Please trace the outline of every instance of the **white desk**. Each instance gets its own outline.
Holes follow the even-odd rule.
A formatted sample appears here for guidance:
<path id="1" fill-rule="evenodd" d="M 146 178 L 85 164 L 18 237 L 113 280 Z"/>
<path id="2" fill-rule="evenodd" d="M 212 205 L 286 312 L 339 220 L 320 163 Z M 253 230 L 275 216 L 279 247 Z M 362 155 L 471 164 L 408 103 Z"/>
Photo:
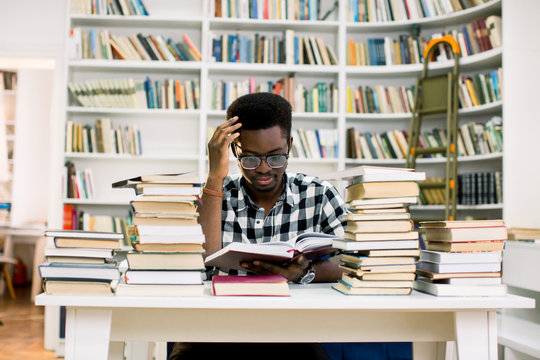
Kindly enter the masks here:
<path id="1" fill-rule="evenodd" d="M 36 305 L 67 305 L 66 338 L 66 359 L 101 359 L 114 358 L 114 349 L 118 349 L 118 342 L 129 341 L 160 341 L 271 342 L 343 342 L 412 341 L 425 344 L 415 348 L 415 359 L 443 359 L 446 341 L 456 341 L 459 359 L 497 359 L 497 333 L 496 308 L 534 308 L 534 299 L 509 295 L 502 297 L 480 298 L 440 298 L 425 294 L 413 292 L 410 296 L 346 296 L 330 288 L 330 284 L 313 284 L 306 287 L 291 285 L 291 297 L 214 297 L 210 296 L 186 298 L 79 296 L 54 296 L 42 294 L 36 297 Z"/>

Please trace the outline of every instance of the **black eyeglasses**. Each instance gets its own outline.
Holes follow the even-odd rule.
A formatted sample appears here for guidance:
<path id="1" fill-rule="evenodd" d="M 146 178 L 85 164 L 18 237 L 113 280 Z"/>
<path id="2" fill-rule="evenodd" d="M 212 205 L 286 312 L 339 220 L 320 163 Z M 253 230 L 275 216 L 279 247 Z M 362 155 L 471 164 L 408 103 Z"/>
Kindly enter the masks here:
<path id="1" fill-rule="evenodd" d="M 248 155 L 242 156 L 237 157 L 243 169 L 249 170 L 253 170 L 259 167 L 262 161 L 265 160 L 267 164 L 270 168 L 279 168 L 284 167 L 290 154 L 273 154 L 275 155 L 259 156 Z"/>

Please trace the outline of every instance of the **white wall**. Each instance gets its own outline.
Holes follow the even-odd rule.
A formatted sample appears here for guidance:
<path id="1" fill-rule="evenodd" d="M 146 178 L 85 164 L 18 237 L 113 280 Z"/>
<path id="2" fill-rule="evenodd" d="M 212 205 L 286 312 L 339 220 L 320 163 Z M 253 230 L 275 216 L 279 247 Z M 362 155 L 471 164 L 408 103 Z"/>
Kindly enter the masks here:
<path id="1" fill-rule="evenodd" d="M 540 113 L 539 109 L 540 95 L 539 85 L 540 81 L 540 41 L 537 36 L 538 18 L 540 11 L 540 0 L 503 0 L 503 42 L 504 46 L 503 57 L 503 89 L 504 151 L 503 176 L 504 217 L 508 226 L 517 227 L 540 227 L 540 148 L 538 144 L 538 136 L 540 132 Z"/>

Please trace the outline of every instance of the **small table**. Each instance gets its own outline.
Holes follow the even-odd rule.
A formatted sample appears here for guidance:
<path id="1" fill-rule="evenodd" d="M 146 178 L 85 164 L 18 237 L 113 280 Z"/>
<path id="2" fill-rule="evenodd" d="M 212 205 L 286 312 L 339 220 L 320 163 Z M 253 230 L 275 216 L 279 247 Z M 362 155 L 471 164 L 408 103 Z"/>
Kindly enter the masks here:
<path id="1" fill-rule="evenodd" d="M 214 297 L 209 294 L 209 284 L 206 284 L 206 295 L 202 297 L 183 297 L 62 296 L 41 294 L 36 297 L 36 305 L 62 305 L 67 307 L 66 334 L 66 359 L 103 359 L 119 357 L 118 342 L 130 341 L 245 342 L 411 342 L 424 343 L 414 349 L 415 359 L 444 359 L 446 341 L 456 341 L 459 359 L 497 359 L 497 332 L 496 309 L 505 308 L 534 308 L 534 300 L 513 295 L 501 297 L 438 297 L 416 292 L 408 296 L 346 296 L 330 288 L 331 284 L 311 284 L 307 286 L 291 284 L 291 297 Z"/>

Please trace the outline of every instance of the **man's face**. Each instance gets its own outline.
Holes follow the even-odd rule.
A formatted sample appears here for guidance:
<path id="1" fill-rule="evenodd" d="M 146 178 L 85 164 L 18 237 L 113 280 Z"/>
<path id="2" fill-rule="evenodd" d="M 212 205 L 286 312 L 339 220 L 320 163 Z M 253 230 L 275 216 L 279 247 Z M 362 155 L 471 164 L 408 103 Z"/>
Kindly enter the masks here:
<path id="1" fill-rule="evenodd" d="M 281 154 L 287 154 L 289 150 L 289 145 L 286 137 L 279 126 L 275 126 L 271 128 L 258 130 L 247 130 L 241 129 L 241 135 L 237 138 L 236 145 L 237 156 L 265 156 Z M 266 160 L 262 160 L 259 166 L 255 169 L 251 170 L 245 169 L 240 166 L 241 171 L 247 183 L 248 188 L 253 192 L 257 193 L 264 192 L 273 192 L 281 190 L 283 179 L 287 164 L 280 168 L 271 168 L 268 164 Z"/>

